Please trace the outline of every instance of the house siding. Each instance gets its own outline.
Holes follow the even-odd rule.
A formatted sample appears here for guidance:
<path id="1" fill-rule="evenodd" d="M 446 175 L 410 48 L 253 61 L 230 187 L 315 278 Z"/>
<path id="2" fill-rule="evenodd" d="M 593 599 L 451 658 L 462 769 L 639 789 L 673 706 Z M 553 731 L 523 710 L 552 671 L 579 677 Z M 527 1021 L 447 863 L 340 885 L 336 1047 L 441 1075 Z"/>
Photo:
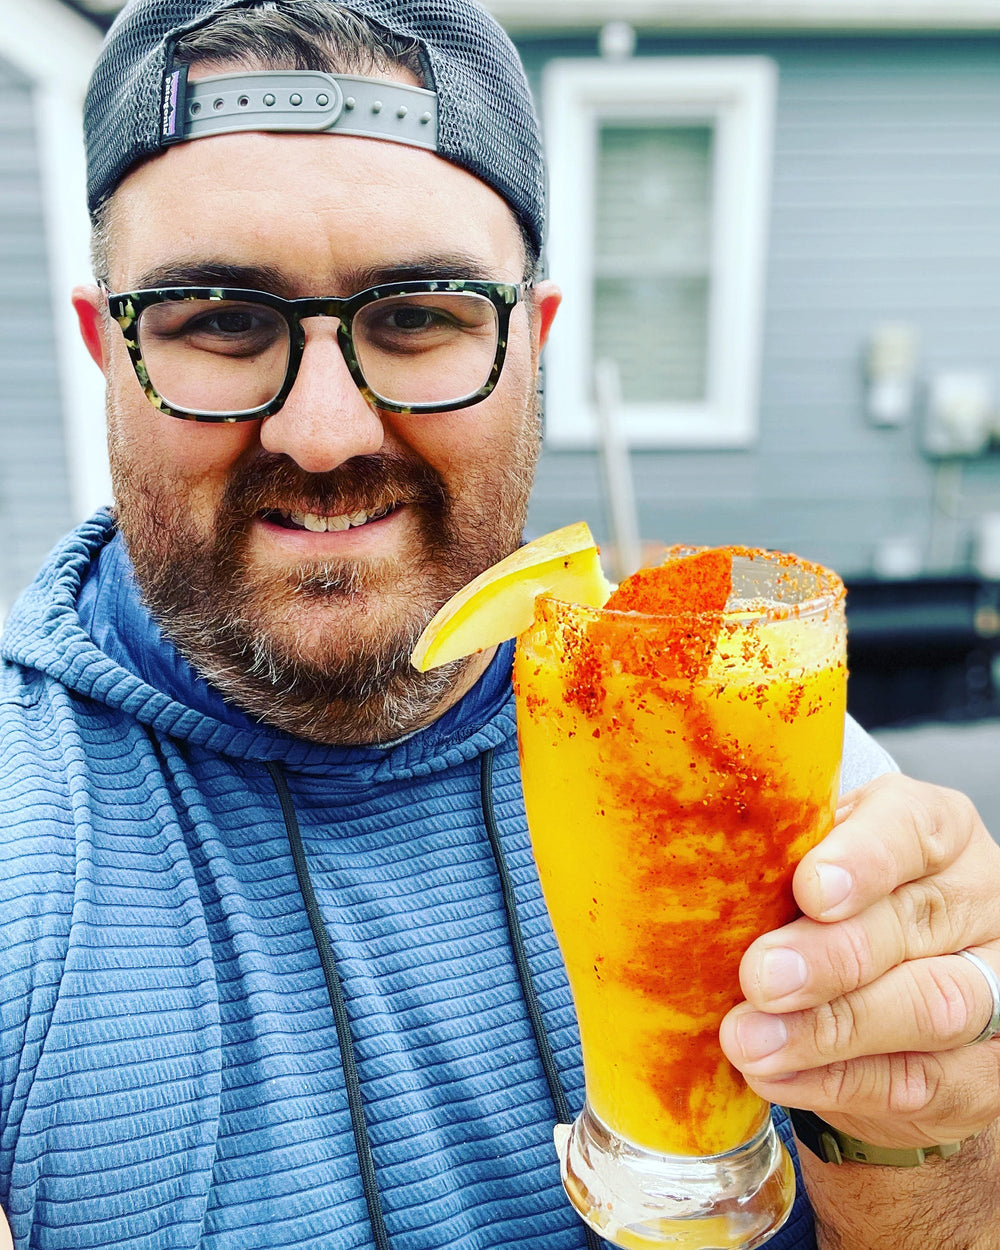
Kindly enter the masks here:
<path id="1" fill-rule="evenodd" d="M 921 377 L 943 369 L 979 369 L 996 375 L 1000 336 L 1000 40 L 982 35 L 974 38 L 836 38 L 675 40 L 639 38 L 640 55 L 769 55 L 779 71 L 758 441 L 748 450 L 716 452 L 634 452 L 633 463 L 643 537 L 670 542 L 738 542 L 795 550 L 852 576 L 870 571 L 877 542 L 903 536 L 917 541 L 928 569 L 951 569 L 965 565 L 978 513 L 1000 509 L 999 457 L 993 452 L 964 465 L 958 521 L 934 513 L 937 466 L 920 452 L 920 417 L 899 429 L 875 428 L 864 416 L 863 358 L 868 336 L 877 322 L 896 320 L 912 323 L 919 333 Z M 529 527 L 538 533 L 583 516 L 603 538 L 607 534 L 598 467 L 591 453 L 544 451 L 532 504 Z M 539 99 L 542 66 L 550 56 L 593 55 L 595 40 L 520 40 Z"/>
<path id="2" fill-rule="evenodd" d="M 0 545 L 0 615 L 35 572 L 50 547 L 72 523 L 60 390 L 55 370 L 51 325 L 51 300 L 31 85 L 20 73 L 0 59 L 0 378 L 0 525 L 5 539 Z"/>

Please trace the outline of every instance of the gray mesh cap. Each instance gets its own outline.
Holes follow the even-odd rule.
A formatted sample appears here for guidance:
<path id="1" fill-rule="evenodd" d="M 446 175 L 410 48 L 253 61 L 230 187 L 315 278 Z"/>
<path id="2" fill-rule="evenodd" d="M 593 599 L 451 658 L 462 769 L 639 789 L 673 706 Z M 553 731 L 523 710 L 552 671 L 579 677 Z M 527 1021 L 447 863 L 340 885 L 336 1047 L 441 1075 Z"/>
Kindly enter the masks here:
<path id="1" fill-rule="evenodd" d="M 539 126 L 520 58 L 505 32 L 474 0 L 338 0 L 339 7 L 400 38 L 418 42 L 435 110 L 419 114 L 428 129 L 437 133 L 425 144 L 492 187 L 506 200 L 539 251 L 544 233 L 545 179 Z M 171 82 L 177 91 L 171 48 L 178 37 L 203 25 L 224 10 L 257 7 L 256 0 L 129 0 L 108 32 L 87 92 L 84 119 L 88 166 L 88 201 L 92 214 L 108 198 L 131 167 L 177 140 L 169 121 Z M 271 0 L 278 7 L 285 7 L 287 0 Z"/>

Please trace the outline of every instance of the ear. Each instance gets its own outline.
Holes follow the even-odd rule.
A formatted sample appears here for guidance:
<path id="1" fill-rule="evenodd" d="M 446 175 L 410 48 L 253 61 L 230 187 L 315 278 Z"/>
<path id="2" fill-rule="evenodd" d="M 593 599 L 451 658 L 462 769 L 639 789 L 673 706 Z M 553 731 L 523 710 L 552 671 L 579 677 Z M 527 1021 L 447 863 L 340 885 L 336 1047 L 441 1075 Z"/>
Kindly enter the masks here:
<path id="1" fill-rule="evenodd" d="M 106 373 L 107 369 L 108 355 L 105 334 L 106 326 L 104 312 L 106 307 L 103 295 L 98 286 L 77 286 L 72 292 L 72 303 L 77 316 L 81 336 L 90 355 L 101 370 Z"/>
<path id="2" fill-rule="evenodd" d="M 546 343 L 551 326 L 562 299 L 561 291 L 551 280 L 545 280 L 533 286 L 534 318 L 534 330 L 537 337 L 536 349 L 540 351 Z"/>

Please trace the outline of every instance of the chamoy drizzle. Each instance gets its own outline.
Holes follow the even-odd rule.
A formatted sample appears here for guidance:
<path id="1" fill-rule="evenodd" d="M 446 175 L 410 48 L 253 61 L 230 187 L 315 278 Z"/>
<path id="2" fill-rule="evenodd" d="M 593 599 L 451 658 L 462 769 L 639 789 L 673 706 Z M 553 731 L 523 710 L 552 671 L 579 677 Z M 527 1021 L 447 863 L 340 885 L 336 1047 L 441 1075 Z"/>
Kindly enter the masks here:
<path id="1" fill-rule="evenodd" d="M 737 975 L 742 954 L 756 937 L 795 918 L 791 880 L 798 860 L 833 824 L 844 713 L 843 628 L 832 619 L 801 622 L 792 610 L 758 618 L 729 608 L 733 555 L 753 558 L 745 549 L 716 549 L 678 557 L 626 580 L 601 612 L 552 601 L 539 603 L 535 628 L 522 637 L 514 670 L 525 799 L 543 889 L 567 967 L 579 1018 L 590 1106 L 613 1130 L 641 1146 L 671 1154 L 716 1154 L 735 1147 L 759 1128 L 767 1109 L 726 1060 L 717 1042 L 720 1019 L 743 997 Z M 810 649 L 817 662 L 790 668 L 787 657 Z M 816 629 L 829 632 L 828 645 L 816 648 Z"/>

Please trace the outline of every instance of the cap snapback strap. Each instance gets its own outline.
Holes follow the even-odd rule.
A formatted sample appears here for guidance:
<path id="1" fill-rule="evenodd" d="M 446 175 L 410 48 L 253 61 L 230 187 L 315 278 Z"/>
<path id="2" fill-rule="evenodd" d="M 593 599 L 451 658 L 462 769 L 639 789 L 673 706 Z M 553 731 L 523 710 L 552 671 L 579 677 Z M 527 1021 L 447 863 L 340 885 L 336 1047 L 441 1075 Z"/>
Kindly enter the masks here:
<path id="1" fill-rule="evenodd" d="M 227 133 L 250 131 L 330 133 L 387 139 L 434 151 L 438 147 L 437 98 L 433 91 L 392 81 L 310 71 L 259 71 L 219 75 L 189 82 L 185 66 L 170 71 L 165 78 L 161 141 L 168 144 Z"/>

